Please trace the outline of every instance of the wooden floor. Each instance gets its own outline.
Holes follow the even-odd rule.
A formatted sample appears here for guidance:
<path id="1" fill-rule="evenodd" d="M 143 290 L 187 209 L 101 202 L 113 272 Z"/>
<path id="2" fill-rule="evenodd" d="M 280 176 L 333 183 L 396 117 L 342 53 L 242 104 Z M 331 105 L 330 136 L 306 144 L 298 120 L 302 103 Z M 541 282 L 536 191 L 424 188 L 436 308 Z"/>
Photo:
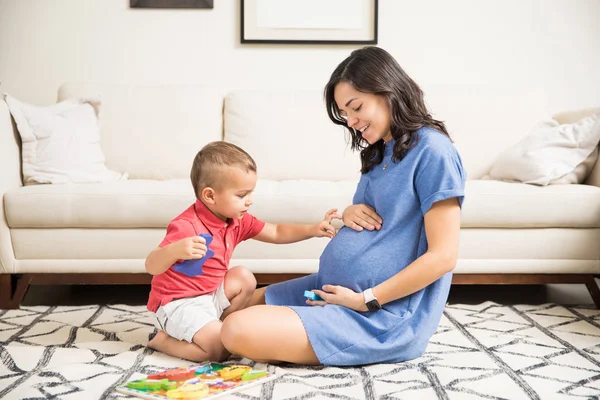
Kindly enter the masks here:
<path id="1" fill-rule="evenodd" d="M 487 301 L 491 301 L 501 304 L 540 304 L 551 302 L 562 304 L 582 304 L 593 303 L 584 285 L 568 285 L 568 290 L 562 285 L 453 285 L 449 299 L 450 304 L 477 304 Z M 21 305 L 50 305 L 55 306 L 66 305 L 111 304 L 145 305 L 148 298 L 149 286 L 145 285 L 56 285 L 54 286 L 30 286 Z"/>

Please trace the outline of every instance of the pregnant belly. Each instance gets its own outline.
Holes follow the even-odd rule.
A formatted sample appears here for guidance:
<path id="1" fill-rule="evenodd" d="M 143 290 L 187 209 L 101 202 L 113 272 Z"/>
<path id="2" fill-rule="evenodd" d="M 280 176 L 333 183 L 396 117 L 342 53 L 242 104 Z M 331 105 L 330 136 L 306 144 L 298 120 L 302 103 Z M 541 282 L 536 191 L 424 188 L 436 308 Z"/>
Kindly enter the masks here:
<path id="1" fill-rule="evenodd" d="M 343 227 L 327 246 L 321 256 L 318 275 L 319 286 L 326 284 L 340 285 L 356 291 L 365 289 L 372 286 L 375 281 L 381 281 L 385 279 L 381 275 L 387 268 L 381 266 L 383 260 L 381 242 L 383 232 L 363 230 L 359 232 L 347 227 Z"/>

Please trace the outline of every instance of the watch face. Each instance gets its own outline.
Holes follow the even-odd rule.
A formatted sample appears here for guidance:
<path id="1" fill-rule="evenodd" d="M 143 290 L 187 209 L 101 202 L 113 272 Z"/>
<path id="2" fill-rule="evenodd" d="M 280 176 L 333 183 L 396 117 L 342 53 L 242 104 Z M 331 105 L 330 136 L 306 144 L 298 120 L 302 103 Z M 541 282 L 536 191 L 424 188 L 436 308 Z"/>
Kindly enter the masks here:
<path id="1" fill-rule="evenodd" d="M 367 301 L 366 305 L 369 311 L 376 311 L 382 308 L 381 307 L 381 306 L 377 300 L 372 300 L 368 302 Z"/>

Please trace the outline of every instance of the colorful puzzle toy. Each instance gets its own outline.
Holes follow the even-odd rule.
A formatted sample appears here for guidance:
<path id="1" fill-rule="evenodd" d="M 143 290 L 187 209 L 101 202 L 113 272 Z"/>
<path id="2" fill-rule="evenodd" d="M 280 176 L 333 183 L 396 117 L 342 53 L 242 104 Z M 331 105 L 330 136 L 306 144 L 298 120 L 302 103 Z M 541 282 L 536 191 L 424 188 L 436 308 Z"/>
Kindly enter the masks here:
<path id="1" fill-rule="evenodd" d="M 183 367 L 157 372 L 149 375 L 145 378 L 131 381 L 116 388 L 118 392 L 147 399 L 210 399 L 236 391 L 260 384 L 275 378 L 274 375 L 265 370 L 256 370 L 247 365 L 225 364 L 207 362 L 202 364 Z"/>

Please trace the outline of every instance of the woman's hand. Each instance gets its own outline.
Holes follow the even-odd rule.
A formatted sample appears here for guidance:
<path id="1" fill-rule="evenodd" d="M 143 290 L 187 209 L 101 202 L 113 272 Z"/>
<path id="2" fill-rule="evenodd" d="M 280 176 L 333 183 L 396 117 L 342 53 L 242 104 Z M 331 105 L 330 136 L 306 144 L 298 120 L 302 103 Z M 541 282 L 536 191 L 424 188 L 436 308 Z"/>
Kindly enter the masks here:
<path id="1" fill-rule="evenodd" d="M 375 229 L 380 230 L 383 222 L 382 218 L 377 214 L 373 208 L 365 204 L 349 205 L 342 213 L 342 219 L 345 225 L 357 231 L 362 231 L 363 228 L 371 231 Z"/>
<path id="2" fill-rule="evenodd" d="M 312 291 L 321 297 L 324 301 L 305 300 L 307 304 L 313 306 L 323 306 L 327 304 L 337 304 L 359 312 L 363 312 L 368 311 L 365 301 L 364 296 L 362 292 L 358 293 L 344 287 L 335 285 L 324 285 L 321 290 L 316 289 Z"/>

